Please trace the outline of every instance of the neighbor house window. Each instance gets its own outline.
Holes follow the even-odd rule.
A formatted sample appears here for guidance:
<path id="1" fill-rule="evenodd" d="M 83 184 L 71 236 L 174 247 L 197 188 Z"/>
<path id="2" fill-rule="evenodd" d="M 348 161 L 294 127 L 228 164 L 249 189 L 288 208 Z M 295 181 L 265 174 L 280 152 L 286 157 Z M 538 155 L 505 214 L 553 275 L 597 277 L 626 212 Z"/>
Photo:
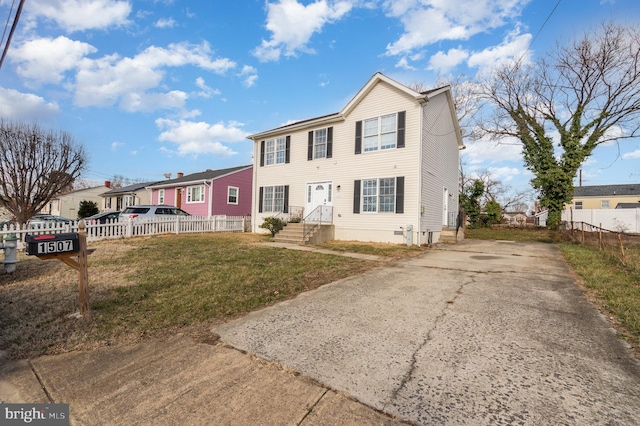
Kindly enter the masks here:
<path id="1" fill-rule="evenodd" d="M 240 188 L 228 186 L 228 204 L 232 204 L 237 205 L 238 203 L 238 195 L 239 189 Z"/>
<path id="2" fill-rule="evenodd" d="M 575 201 L 574 205 L 576 210 L 581 209 L 583 209 L 583 202 L 581 201 Z"/>
<path id="3" fill-rule="evenodd" d="M 133 195 L 125 195 L 124 198 L 124 205 L 125 209 L 127 207 L 135 204 L 134 199 L 135 201 L 135 199 Z"/>
<path id="4" fill-rule="evenodd" d="M 600 207 L 602 209 L 609 209 L 610 207 L 609 200 L 601 200 Z"/>
<path id="5" fill-rule="evenodd" d="M 105 209 L 111 209 L 111 197 L 106 197 L 105 200 L 104 205 Z"/>
<path id="6" fill-rule="evenodd" d="M 159 189 L 158 194 L 158 203 L 159 205 L 163 205 L 165 202 L 165 190 L 163 189 Z"/>
<path id="7" fill-rule="evenodd" d="M 260 187 L 259 212 L 287 212 L 288 210 L 287 206 L 288 200 L 288 185 L 282 185 L 280 186 L 276 186 Z"/>
<path id="8" fill-rule="evenodd" d="M 187 187 L 187 203 L 199 203 L 204 202 L 205 198 L 204 185 L 197 186 L 193 186 Z"/>

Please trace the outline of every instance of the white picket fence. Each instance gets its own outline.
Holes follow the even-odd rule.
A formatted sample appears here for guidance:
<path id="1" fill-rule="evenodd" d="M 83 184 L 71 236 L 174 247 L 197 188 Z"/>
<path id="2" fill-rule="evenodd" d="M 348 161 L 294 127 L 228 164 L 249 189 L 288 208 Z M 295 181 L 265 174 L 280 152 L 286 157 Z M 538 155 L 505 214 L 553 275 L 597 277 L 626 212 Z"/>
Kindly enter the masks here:
<path id="1" fill-rule="evenodd" d="M 174 234 L 217 232 L 244 232 L 249 228 L 247 224 L 250 218 L 244 217 L 218 216 L 205 217 L 191 216 L 167 216 L 133 220 L 125 219 L 110 221 L 104 224 L 96 223 L 86 223 L 87 241 L 95 241 L 107 239 L 126 238 L 174 233 Z M 9 234 L 14 234 L 19 240 L 18 245 L 20 249 L 24 248 L 25 235 L 57 234 L 61 233 L 78 232 L 78 220 L 69 224 L 53 223 L 30 227 L 26 225 L 21 226 L 16 225 L 5 226 L 0 232 L 2 239 Z"/>

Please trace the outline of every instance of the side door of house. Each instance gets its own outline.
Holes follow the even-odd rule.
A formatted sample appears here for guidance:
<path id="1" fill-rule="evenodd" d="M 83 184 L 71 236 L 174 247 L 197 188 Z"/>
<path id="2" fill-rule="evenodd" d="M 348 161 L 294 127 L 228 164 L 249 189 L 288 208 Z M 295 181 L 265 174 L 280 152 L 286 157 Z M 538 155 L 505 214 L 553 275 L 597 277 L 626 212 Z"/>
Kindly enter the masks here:
<path id="1" fill-rule="evenodd" d="M 332 182 L 318 182 L 314 183 L 308 183 L 306 190 L 306 202 L 304 216 L 308 215 L 319 206 L 323 205 L 332 206 L 332 191 L 333 187 Z"/>

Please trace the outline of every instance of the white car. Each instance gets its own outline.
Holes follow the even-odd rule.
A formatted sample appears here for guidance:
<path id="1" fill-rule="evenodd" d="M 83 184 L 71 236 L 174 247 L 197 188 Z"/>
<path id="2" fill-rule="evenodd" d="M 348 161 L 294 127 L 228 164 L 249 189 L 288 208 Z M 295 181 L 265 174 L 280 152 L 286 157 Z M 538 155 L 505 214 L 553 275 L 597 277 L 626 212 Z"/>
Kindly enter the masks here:
<path id="1" fill-rule="evenodd" d="M 190 214 L 174 206 L 158 205 L 136 205 L 127 207 L 120 213 L 120 217 L 126 219 L 135 219 L 159 217 L 175 216 L 179 215 L 184 216 L 189 216 Z"/>

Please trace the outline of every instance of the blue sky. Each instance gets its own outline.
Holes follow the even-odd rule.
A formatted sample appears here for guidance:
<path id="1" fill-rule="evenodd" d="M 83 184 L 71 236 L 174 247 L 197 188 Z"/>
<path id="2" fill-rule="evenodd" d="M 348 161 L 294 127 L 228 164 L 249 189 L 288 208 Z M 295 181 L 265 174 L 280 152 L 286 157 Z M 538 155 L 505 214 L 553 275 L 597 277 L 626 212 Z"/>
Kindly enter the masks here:
<path id="1" fill-rule="evenodd" d="M 163 180 L 165 173 L 191 173 L 252 163 L 252 143 L 245 137 L 289 122 L 338 112 L 377 71 L 405 84 L 420 82 L 431 88 L 438 76 L 473 75 L 504 59 L 525 56 L 531 59 L 552 49 L 556 41 L 567 41 L 605 19 L 640 26 L 640 7 L 637 0 L 448 0 L 329 0 L 307 1 L 285 0 L 184 1 L 162 0 L 27 0 L 8 54 L 0 72 L 0 114 L 8 119 L 36 121 L 45 127 L 68 131 L 88 150 L 90 163 L 84 179 L 100 183 L 116 175 L 147 181 Z M 584 166 L 583 185 L 640 182 L 640 141 L 636 139 L 599 147 Z M 516 189 L 526 187 L 531 176 L 524 170 L 517 145 L 496 146 L 476 141 L 463 152 L 466 172 L 488 168 L 496 178 Z M 5 21 L 14 0 L 0 0 L 0 15 Z"/>

